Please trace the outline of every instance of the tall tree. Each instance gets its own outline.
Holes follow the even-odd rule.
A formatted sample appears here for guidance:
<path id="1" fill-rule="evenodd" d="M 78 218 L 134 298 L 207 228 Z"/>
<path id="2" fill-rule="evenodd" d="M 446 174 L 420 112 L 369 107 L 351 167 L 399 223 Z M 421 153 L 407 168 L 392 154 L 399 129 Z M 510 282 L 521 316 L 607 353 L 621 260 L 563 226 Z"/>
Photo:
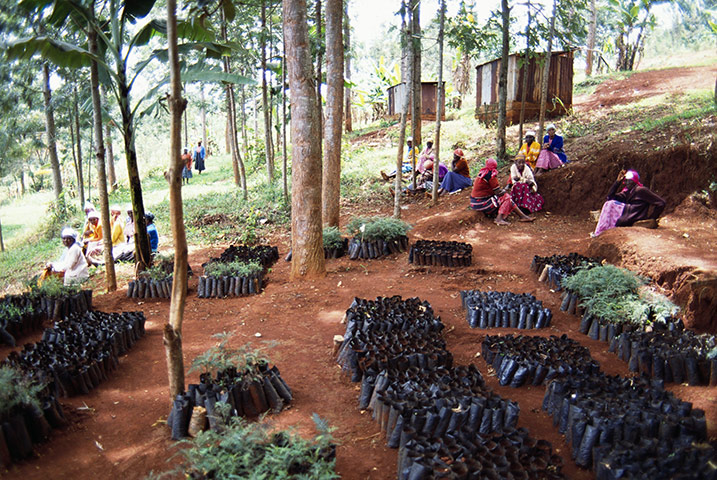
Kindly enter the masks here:
<path id="1" fill-rule="evenodd" d="M 282 77 L 281 81 L 282 99 L 282 149 L 283 147 L 282 156 L 282 171 L 283 193 L 283 198 L 285 202 L 288 202 L 288 183 L 287 178 L 288 174 L 287 169 L 288 156 L 287 151 L 287 122 L 286 105 L 287 101 L 286 96 L 286 46 L 283 42 L 282 63 Z"/>
<path id="2" fill-rule="evenodd" d="M 76 143 L 76 153 L 77 177 L 78 189 L 80 196 L 80 205 L 84 207 L 85 200 L 83 174 L 82 167 L 83 164 L 82 153 L 81 131 L 80 126 L 80 120 L 79 99 L 76 85 L 73 90 L 74 129 L 77 134 Z M 96 42 L 96 36 L 95 38 L 95 44 Z"/>
<path id="3" fill-rule="evenodd" d="M 496 149 L 496 155 L 499 160 L 505 158 L 506 152 L 506 144 L 505 140 L 506 132 L 506 117 L 507 87 L 508 61 L 510 42 L 509 30 L 510 24 L 510 8 L 507 0 L 501 0 L 502 38 L 502 52 L 501 57 L 498 88 L 499 100 L 499 108 L 497 124 Z"/>
<path id="4" fill-rule="evenodd" d="M 174 241 L 174 261 L 173 282 L 168 323 L 164 327 L 163 334 L 168 372 L 170 401 L 184 391 L 184 368 L 182 346 L 182 326 L 186 299 L 188 271 L 187 262 L 188 251 L 184 225 L 181 186 L 181 175 L 183 164 L 181 157 L 181 118 L 187 102 L 182 96 L 182 87 L 180 75 L 177 32 L 176 0 L 167 0 L 167 34 L 170 74 L 170 92 L 168 100 L 171 116 L 170 139 L 169 186 L 170 224 Z"/>
<path id="5" fill-rule="evenodd" d="M 438 76 L 436 106 L 436 129 L 434 143 L 435 156 L 433 174 L 432 202 L 435 206 L 438 200 L 439 179 L 440 151 L 441 117 L 445 106 L 443 88 L 443 60 L 444 38 L 446 4 L 446 0 L 440 0 L 439 9 L 439 22 L 438 45 L 439 49 L 438 58 Z"/>
<path id="6" fill-rule="evenodd" d="M 415 152 L 422 143 L 421 122 L 422 85 L 421 78 L 421 51 L 422 45 L 421 38 L 420 15 L 420 0 L 411 0 L 411 33 L 412 63 L 413 67 L 412 78 L 412 110 L 411 114 L 412 122 L 412 133 L 414 149 L 413 162 L 414 182 L 415 184 L 415 163 L 416 157 Z"/>
<path id="7" fill-rule="evenodd" d="M 323 74 L 322 70 L 323 62 L 323 53 L 324 51 L 322 43 L 323 36 L 322 17 L 322 4 L 321 0 L 315 0 L 315 15 L 317 47 L 316 58 L 316 75 L 317 79 L 316 84 L 316 95 L 318 110 L 319 134 L 319 153 L 323 158 L 322 145 L 324 130 L 324 124 L 323 106 L 321 88 L 323 80 Z"/>
<path id="8" fill-rule="evenodd" d="M 406 142 L 406 128 L 408 111 L 411 104 L 413 88 L 411 88 L 414 68 L 410 68 L 413 61 L 413 50 L 410 44 L 411 32 L 410 25 L 402 20 L 402 47 L 406 51 L 407 65 L 405 69 L 406 76 L 403 78 L 405 86 L 405 94 L 400 115 L 398 148 L 396 160 L 396 173 L 394 181 L 394 205 L 393 218 L 400 218 L 401 214 L 400 203 L 402 188 L 402 173 L 404 145 Z M 402 17 L 406 14 L 410 7 L 406 2 L 408 0 L 403 0 L 401 10 Z"/>
<path id="9" fill-rule="evenodd" d="M 350 0 L 344 0 L 344 48 L 345 70 L 344 74 L 346 81 L 350 83 L 351 77 L 351 47 L 350 36 L 349 7 Z M 350 88 L 346 88 L 344 94 L 345 102 L 344 111 L 345 121 L 345 131 L 348 133 L 352 132 L 352 123 L 351 100 L 352 92 Z"/>
<path id="10" fill-rule="evenodd" d="M 261 50 L 261 67 L 262 83 L 261 87 L 262 99 L 262 107 L 264 123 L 265 156 L 268 182 L 273 184 L 274 174 L 274 159 L 273 144 L 271 132 L 272 123 L 271 114 L 271 106 L 268 99 L 268 87 L 266 74 L 267 68 L 267 40 L 270 36 L 270 32 L 267 28 L 267 23 L 266 0 L 262 0 L 261 5 L 261 34 L 260 38 Z"/>
<path id="11" fill-rule="evenodd" d="M 283 17 L 284 37 L 286 48 L 289 85 L 291 96 L 292 182 L 292 229 L 291 234 L 292 252 L 291 279 L 325 276 L 325 263 L 322 237 L 321 210 L 321 164 L 318 110 L 315 94 L 316 89 L 312 66 L 307 21 L 306 0 L 283 0 L 284 13 Z"/>
<path id="12" fill-rule="evenodd" d="M 106 147 L 108 174 L 108 182 L 110 191 L 114 191 L 118 187 L 115 167 L 114 154 L 113 147 L 111 126 L 112 122 L 110 118 L 104 122 Z M 106 95 L 103 94 L 102 99 L 103 105 L 107 105 Z"/>
<path id="13" fill-rule="evenodd" d="M 112 292 L 117 289 L 112 246 L 112 241 L 107 183 L 105 163 L 105 151 L 103 133 L 102 111 L 100 90 L 99 71 L 97 61 L 93 59 L 90 64 L 91 92 L 93 111 L 93 126 L 95 153 L 97 164 L 99 197 L 100 201 L 100 213 L 102 228 L 105 233 L 103 237 L 106 286 L 107 292 Z M 99 52 L 97 40 L 97 34 L 92 25 L 94 21 L 95 9 L 95 1 L 91 0 L 88 9 L 89 14 L 87 35 L 90 54 L 96 57 Z"/>
<path id="14" fill-rule="evenodd" d="M 544 69 L 541 81 L 540 109 L 539 118 L 539 123 L 537 140 L 542 143 L 545 116 L 548 99 L 548 92 L 552 51 L 552 47 L 555 28 L 555 21 L 557 14 L 557 0 L 553 0 L 552 15 L 550 21 L 549 33 L 547 49 L 544 62 Z"/>
<path id="15" fill-rule="evenodd" d="M 324 225 L 339 227 L 340 205 L 341 147 L 342 143 L 344 68 L 344 57 L 342 33 L 342 19 L 343 13 L 342 0 L 326 0 L 326 49 L 327 71 L 327 111 L 323 170 L 322 207 Z"/>
<path id="16" fill-rule="evenodd" d="M 596 41 L 597 19 L 597 15 L 596 0 L 590 0 L 590 21 L 588 35 L 585 72 L 586 76 L 591 76 L 593 68 L 593 60 Z"/>
<path id="17" fill-rule="evenodd" d="M 522 73 L 521 103 L 519 122 L 518 144 L 518 148 L 520 148 L 523 137 L 523 129 L 525 117 L 526 98 L 528 79 L 528 72 L 531 61 L 531 26 L 532 12 L 530 0 L 526 0 L 527 12 L 527 19 L 525 32 L 526 46 L 522 61 Z"/>
<path id="18" fill-rule="evenodd" d="M 55 199 L 59 201 L 63 188 L 60 168 L 60 164 L 57 153 L 56 140 L 56 129 L 54 115 L 54 107 L 52 103 L 52 91 L 50 85 L 50 71 L 48 62 L 44 62 L 42 67 L 43 77 L 43 91 L 45 106 L 45 120 L 48 154 L 53 174 L 53 183 Z"/>

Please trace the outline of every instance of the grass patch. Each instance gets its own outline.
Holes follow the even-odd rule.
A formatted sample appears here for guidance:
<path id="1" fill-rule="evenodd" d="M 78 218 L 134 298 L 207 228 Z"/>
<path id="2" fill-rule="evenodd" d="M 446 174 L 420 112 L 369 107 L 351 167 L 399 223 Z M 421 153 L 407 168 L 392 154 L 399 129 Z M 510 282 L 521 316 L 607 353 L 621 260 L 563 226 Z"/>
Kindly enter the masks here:
<path id="1" fill-rule="evenodd" d="M 671 102 L 680 111 L 657 118 L 647 118 L 634 125 L 634 130 L 640 130 L 645 132 L 663 128 L 668 125 L 684 120 L 688 120 L 709 115 L 717 114 L 717 103 L 714 102 L 714 93 L 707 91 L 702 91 L 691 94 L 686 94 L 682 96 L 680 101 Z"/>
<path id="2" fill-rule="evenodd" d="M 4 252 L 0 253 L 0 283 L 5 286 L 5 289 L 12 285 L 23 284 L 27 283 L 28 279 L 35 274 L 39 274 L 42 267 L 49 261 L 59 258 L 64 248 L 61 244 L 58 238 L 54 239 L 36 238 L 28 239 L 22 245 L 8 249 Z"/>
<path id="3" fill-rule="evenodd" d="M 573 95 L 590 94 L 594 93 L 598 86 L 607 81 L 612 80 L 621 80 L 629 78 L 634 72 L 623 72 L 618 71 L 600 75 L 590 76 L 574 83 Z"/>

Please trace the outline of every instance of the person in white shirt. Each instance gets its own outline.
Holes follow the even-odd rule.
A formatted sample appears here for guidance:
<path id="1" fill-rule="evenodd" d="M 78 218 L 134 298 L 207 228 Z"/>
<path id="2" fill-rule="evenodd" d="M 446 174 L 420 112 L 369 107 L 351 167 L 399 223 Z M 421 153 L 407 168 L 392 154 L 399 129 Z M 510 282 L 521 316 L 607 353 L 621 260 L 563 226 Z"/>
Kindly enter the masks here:
<path id="1" fill-rule="evenodd" d="M 59 261 L 48 263 L 46 270 L 47 275 L 43 275 L 43 277 L 50 275 L 63 276 L 65 286 L 75 283 L 80 283 L 89 278 L 88 266 L 87 261 L 77 240 L 77 234 L 72 228 L 64 228 L 61 233 L 62 241 L 67 249 L 63 254 Z"/>

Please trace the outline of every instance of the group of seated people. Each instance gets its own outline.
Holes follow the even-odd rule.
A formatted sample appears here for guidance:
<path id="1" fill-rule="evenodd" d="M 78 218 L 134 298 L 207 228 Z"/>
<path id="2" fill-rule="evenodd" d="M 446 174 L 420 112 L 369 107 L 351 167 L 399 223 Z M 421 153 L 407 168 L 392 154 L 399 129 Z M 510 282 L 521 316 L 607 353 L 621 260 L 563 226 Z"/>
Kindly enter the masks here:
<path id="1" fill-rule="evenodd" d="M 61 233 L 62 243 L 67 249 L 58 261 L 48 263 L 40 277 L 40 283 L 49 276 L 62 277 L 65 284 L 80 283 L 89 277 L 88 266 L 104 264 L 104 236 L 99 214 L 91 203 L 87 202 L 84 207 L 86 218 L 81 234 L 68 227 L 63 229 Z M 113 247 L 112 254 L 114 260 L 118 261 L 125 257 L 125 253 L 134 253 L 134 242 L 135 226 L 132 208 L 127 208 L 127 219 L 122 223 L 121 216 L 121 208 L 115 205 L 110 208 L 110 222 L 111 238 Z M 159 241 L 158 231 L 154 222 L 155 215 L 148 211 L 145 216 L 151 249 L 153 253 L 157 252 Z"/>

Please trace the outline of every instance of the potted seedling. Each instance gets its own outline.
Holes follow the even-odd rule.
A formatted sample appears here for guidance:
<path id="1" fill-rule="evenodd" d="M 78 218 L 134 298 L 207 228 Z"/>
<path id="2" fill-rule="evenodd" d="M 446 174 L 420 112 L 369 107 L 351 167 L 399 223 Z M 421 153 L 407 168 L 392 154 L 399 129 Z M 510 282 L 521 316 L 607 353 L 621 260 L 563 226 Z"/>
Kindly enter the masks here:
<path id="1" fill-rule="evenodd" d="M 466 266 L 470 266 L 472 262 L 472 248 L 471 244 L 452 241 L 419 240 L 412 245 L 409 254 L 409 263 L 417 265 L 427 265 L 453 267 Z"/>
<path id="2" fill-rule="evenodd" d="M 46 313 L 50 319 L 61 319 L 73 314 L 80 314 L 92 310 L 92 289 L 82 289 L 80 284 L 74 284 L 65 285 L 62 280 L 54 276 L 50 276 L 43 281 L 41 285 L 34 284 L 30 286 L 30 294 L 32 298 L 39 302 L 41 310 Z"/>
<path id="3" fill-rule="evenodd" d="M 264 267 L 257 261 L 242 261 L 236 260 L 228 262 L 215 261 L 205 264 L 204 275 L 199 277 L 199 281 L 197 293 L 199 298 L 223 298 L 229 296 L 242 296 L 260 293 L 265 283 L 264 276 Z"/>
<path id="4" fill-rule="evenodd" d="M 325 259 L 334 258 L 339 258 L 345 255 L 348 248 L 348 240 L 342 237 L 339 229 L 336 227 L 330 226 L 332 227 L 324 227 L 322 235 Z M 292 257 L 292 253 L 291 249 L 285 258 L 285 261 L 291 261 Z"/>
<path id="5" fill-rule="evenodd" d="M 400 220 L 388 217 L 354 217 L 346 227 L 348 234 L 353 237 L 349 243 L 349 258 L 355 260 L 359 258 L 366 259 L 373 259 L 407 251 L 409 242 L 406 235 L 411 226 Z"/>

